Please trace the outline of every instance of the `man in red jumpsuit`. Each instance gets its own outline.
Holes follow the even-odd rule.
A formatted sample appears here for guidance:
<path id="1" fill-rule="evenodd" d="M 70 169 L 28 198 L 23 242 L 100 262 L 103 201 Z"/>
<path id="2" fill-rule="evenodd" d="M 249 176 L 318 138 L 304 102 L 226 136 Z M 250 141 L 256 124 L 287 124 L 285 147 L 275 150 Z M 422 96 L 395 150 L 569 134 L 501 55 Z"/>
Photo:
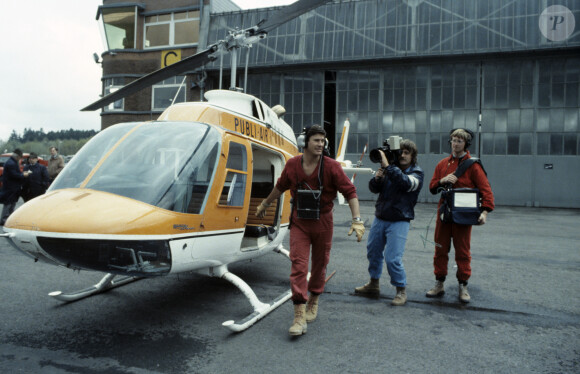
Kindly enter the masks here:
<path id="1" fill-rule="evenodd" d="M 474 163 L 458 178 L 454 174 L 460 163 L 471 157 L 467 149 L 471 143 L 473 137 L 473 133 L 463 129 L 454 129 L 450 135 L 450 142 L 452 149 L 452 154 L 439 162 L 436 167 L 429 186 L 432 194 L 437 194 L 442 186 L 450 184 L 455 188 L 479 188 L 482 198 L 482 212 L 477 222 L 481 225 L 486 224 L 487 214 L 494 209 L 494 199 L 491 188 L 486 175 L 480 163 Z M 455 250 L 455 259 L 457 266 L 456 276 L 459 283 L 459 299 L 467 304 L 470 300 L 470 296 L 467 290 L 467 284 L 471 274 L 471 266 L 470 243 L 472 226 L 452 223 L 443 223 L 439 214 L 436 221 L 434 238 L 435 242 L 434 269 L 436 280 L 435 286 L 426 293 L 426 297 L 441 297 L 444 293 L 444 284 L 448 271 L 448 263 L 451 240 L 453 240 L 453 246 Z"/>
<path id="2" fill-rule="evenodd" d="M 294 309 L 294 321 L 289 330 L 289 335 L 301 335 L 307 332 L 307 322 L 313 322 L 317 316 L 319 295 L 324 291 L 326 269 L 329 259 L 333 234 L 333 201 L 337 195 L 337 191 L 342 193 L 348 202 L 352 215 L 352 223 L 348 236 L 355 232 L 359 243 L 364 235 L 364 225 L 360 217 L 359 204 L 355 187 L 346 175 L 337 161 L 323 155 L 326 139 L 326 131 L 320 126 L 314 125 L 306 132 L 304 153 L 288 160 L 276 185 L 269 195 L 257 208 L 256 216 L 263 217 L 267 207 L 285 191 L 289 189 L 296 205 L 297 189 L 322 190 L 319 196 L 320 206 L 319 219 L 300 218 L 296 206 L 292 208 L 290 230 L 290 258 L 292 262 L 290 279 Z M 312 255 L 311 278 L 307 280 L 308 269 L 311 247 L 312 245 Z M 315 197 L 318 192 L 313 192 Z"/>

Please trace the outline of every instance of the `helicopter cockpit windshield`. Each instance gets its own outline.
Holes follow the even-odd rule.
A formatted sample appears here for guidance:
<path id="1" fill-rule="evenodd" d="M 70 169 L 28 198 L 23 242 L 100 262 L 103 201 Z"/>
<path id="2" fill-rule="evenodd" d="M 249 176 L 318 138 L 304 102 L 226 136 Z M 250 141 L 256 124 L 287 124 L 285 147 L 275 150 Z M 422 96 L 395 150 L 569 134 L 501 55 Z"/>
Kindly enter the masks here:
<path id="1" fill-rule="evenodd" d="M 66 188 L 85 188 L 112 193 L 141 201 L 165 209 L 183 213 L 200 214 L 203 210 L 215 171 L 221 142 L 221 137 L 218 131 L 206 124 L 185 122 L 148 122 L 119 124 L 103 131 L 96 136 L 75 156 L 50 187 L 51 191 Z"/>

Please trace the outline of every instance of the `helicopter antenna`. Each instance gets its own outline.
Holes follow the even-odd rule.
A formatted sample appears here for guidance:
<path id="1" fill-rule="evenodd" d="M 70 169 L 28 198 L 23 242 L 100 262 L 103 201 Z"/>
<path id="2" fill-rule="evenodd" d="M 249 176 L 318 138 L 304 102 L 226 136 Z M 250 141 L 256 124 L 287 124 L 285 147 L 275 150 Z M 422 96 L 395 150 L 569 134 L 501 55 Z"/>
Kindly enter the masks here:
<path id="1" fill-rule="evenodd" d="M 184 76 L 182 81 L 174 97 L 171 102 L 171 104 L 174 104 L 182 88 L 184 87 L 186 79 L 186 76 Z"/>

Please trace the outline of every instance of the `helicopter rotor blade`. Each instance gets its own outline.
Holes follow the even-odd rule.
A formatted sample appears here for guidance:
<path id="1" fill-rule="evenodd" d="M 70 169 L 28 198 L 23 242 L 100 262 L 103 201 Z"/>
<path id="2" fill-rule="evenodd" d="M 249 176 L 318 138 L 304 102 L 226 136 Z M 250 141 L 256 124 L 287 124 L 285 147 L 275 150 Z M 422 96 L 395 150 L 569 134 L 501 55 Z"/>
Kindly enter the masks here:
<path id="1" fill-rule="evenodd" d="M 206 49 L 194 55 L 166 67 L 159 69 L 140 78 L 103 97 L 99 100 L 80 110 L 83 111 L 94 111 L 143 89 L 153 85 L 168 78 L 193 70 L 210 62 L 215 60 L 214 54 L 218 49 L 220 45 L 232 43 L 231 45 L 240 47 L 241 44 L 233 43 L 234 39 L 231 35 L 229 40 L 216 43 L 210 46 Z M 258 38 L 249 38 L 254 39 L 252 43 L 264 37 L 268 32 L 293 19 L 330 1 L 331 0 L 299 0 L 273 13 L 269 19 L 264 19 L 255 26 L 245 30 L 248 36 L 258 36 Z"/>
<path id="2" fill-rule="evenodd" d="M 287 22 L 324 4 L 331 0 L 299 0 L 279 10 L 271 15 L 268 19 L 264 19 L 257 24 L 253 29 L 255 34 L 267 33 Z"/>
<path id="3" fill-rule="evenodd" d="M 140 78 L 126 85 L 114 92 L 105 96 L 99 100 L 82 109 L 82 111 L 94 111 L 143 89 L 166 79 L 194 69 L 214 60 L 211 55 L 217 50 L 217 44 L 215 44 L 194 55 L 190 56 L 164 68 L 159 69 Z"/>

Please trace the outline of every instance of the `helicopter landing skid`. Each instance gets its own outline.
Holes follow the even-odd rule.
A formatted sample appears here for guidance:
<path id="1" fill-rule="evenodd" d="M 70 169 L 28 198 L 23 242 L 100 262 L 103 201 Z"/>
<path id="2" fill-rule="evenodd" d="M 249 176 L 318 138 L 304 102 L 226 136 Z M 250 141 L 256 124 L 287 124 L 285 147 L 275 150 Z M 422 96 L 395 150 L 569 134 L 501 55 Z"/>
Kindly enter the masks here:
<path id="1" fill-rule="evenodd" d="M 264 303 L 260 301 L 249 285 L 240 278 L 232 273 L 228 272 L 226 267 L 221 267 L 222 272 L 217 275 L 235 285 L 248 299 L 254 310 L 250 315 L 239 321 L 229 320 L 222 323 L 222 326 L 226 327 L 234 332 L 240 332 L 245 330 L 250 327 L 265 316 L 288 300 L 292 295 L 291 290 L 288 290 L 279 296 L 270 303 Z M 289 252 L 280 244 L 274 251 L 283 255 L 289 259 Z"/>
<path id="2" fill-rule="evenodd" d="M 75 292 L 67 293 L 63 293 L 60 291 L 56 291 L 49 293 L 49 296 L 61 301 L 67 302 L 76 301 L 86 297 L 91 296 L 95 294 L 101 293 L 110 289 L 121 286 L 136 280 L 141 279 L 138 277 L 126 276 L 115 281 L 112 279 L 117 275 L 111 274 L 107 274 L 96 284 L 87 288 Z"/>

